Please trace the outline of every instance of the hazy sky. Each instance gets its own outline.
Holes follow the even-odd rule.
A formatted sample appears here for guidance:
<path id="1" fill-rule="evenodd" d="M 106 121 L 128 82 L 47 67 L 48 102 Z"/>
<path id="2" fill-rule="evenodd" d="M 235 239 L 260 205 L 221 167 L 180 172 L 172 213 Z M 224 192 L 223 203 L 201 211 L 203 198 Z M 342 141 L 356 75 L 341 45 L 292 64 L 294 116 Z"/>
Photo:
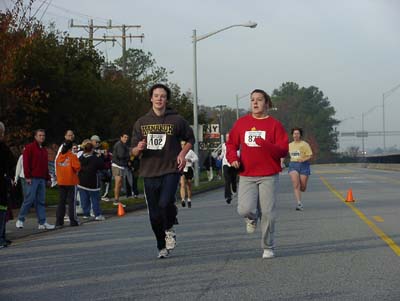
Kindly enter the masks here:
<path id="1" fill-rule="evenodd" d="M 140 48 L 152 53 L 158 64 L 174 72 L 169 78 L 180 85 L 184 91 L 193 88 L 193 52 L 191 40 L 192 30 L 197 29 L 198 35 L 209 33 L 230 25 L 246 23 L 250 20 L 259 23 L 256 29 L 236 27 L 204 40 L 198 42 L 198 87 L 200 104 L 211 106 L 222 103 L 235 108 L 235 94 L 245 95 L 255 88 L 261 88 L 270 93 L 284 82 L 293 81 L 302 86 L 316 86 L 326 95 L 337 112 L 336 119 L 344 120 L 338 129 L 342 131 L 361 131 L 361 115 L 374 106 L 382 104 L 382 94 L 400 83 L 400 0 L 337 0 L 333 1 L 313 0 L 251 0 L 247 1 L 231 0 L 168 0 L 116 0 L 112 1 L 88 0 L 53 0 L 43 17 L 43 22 L 55 21 L 57 28 L 69 31 L 71 36 L 88 36 L 83 30 L 67 27 L 68 19 L 74 18 L 75 24 L 87 24 L 89 18 L 93 18 L 96 25 L 105 25 L 108 19 L 112 19 L 114 24 L 140 24 L 143 28 L 129 30 L 133 34 L 146 34 L 142 44 L 139 40 L 128 41 L 128 47 Z M 400 131 L 400 88 L 386 99 L 386 131 Z M 365 116 L 365 131 L 382 131 L 382 106 Z M 103 43 L 97 47 L 111 60 L 121 55 L 121 46 Z M 342 148 L 352 145 L 361 146 L 361 140 L 356 138 L 340 139 Z M 382 137 L 366 139 L 366 148 L 382 146 Z M 400 145 L 400 136 L 387 136 L 387 146 Z M 121 33 L 116 30 L 98 30 L 94 36 Z M 248 107 L 247 98 L 240 101 L 240 107 Z M 10 5 L 10 0 L 0 0 L 0 5 Z M 35 7 L 39 7 L 44 0 L 36 0 Z M 47 4 L 36 15 L 41 17 Z"/>

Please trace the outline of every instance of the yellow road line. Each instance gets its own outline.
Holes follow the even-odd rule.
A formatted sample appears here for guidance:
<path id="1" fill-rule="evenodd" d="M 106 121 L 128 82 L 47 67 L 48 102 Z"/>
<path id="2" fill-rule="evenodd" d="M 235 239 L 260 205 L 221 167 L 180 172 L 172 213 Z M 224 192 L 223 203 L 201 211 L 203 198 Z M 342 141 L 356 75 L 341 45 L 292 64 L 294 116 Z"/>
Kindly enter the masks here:
<path id="1" fill-rule="evenodd" d="M 390 247 L 397 256 L 400 256 L 400 247 L 387 235 L 377 226 L 370 220 L 358 209 L 353 205 L 353 203 L 346 202 L 345 198 L 332 186 L 330 184 L 326 179 L 321 176 L 320 177 L 321 181 L 323 182 L 328 189 L 342 201 L 349 207 L 350 207 L 357 216 L 363 221 Z"/>
<path id="2" fill-rule="evenodd" d="M 373 216 L 373 219 L 378 222 L 384 222 L 384 219 L 380 216 Z"/>

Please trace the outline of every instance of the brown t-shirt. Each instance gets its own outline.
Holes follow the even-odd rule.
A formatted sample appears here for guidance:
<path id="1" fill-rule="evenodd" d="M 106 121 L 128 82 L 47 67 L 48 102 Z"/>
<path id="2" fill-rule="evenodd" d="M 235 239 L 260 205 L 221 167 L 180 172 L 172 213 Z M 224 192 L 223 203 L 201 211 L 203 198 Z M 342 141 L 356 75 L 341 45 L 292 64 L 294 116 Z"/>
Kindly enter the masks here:
<path id="1" fill-rule="evenodd" d="M 181 150 L 181 141 L 185 141 L 194 145 L 194 136 L 193 131 L 187 121 L 181 116 L 177 114 L 174 110 L 168 108 L 163 116 L 157 116 L 152 109 L 145 115 L 138 119 L 134 126 L 132 137 L 132 147 L 136 147 L 140 141 L 144 139 L 147 143 L 147 148 L 142 152 L 141 163 L 139 173 L 141 177 L 156 177 L 171 173 L 178 173 L 177 162 L 177 157 Z"/>

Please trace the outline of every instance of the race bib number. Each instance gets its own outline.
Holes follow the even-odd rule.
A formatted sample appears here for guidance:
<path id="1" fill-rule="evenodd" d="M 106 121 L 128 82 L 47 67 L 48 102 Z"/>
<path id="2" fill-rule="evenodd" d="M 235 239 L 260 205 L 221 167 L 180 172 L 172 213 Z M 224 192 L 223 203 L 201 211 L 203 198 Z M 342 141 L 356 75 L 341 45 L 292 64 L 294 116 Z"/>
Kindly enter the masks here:
<path id="1" fill-rule="evenodd" d="M 296 150 L 298 151 L 294 151 L 290 153 L 291 157 L 295 158 L 299 158 L 300 156 L 300 151 Z"/>
<path id="2" fill-rule="evenodd" d="M 246 131 L 245 134 L 245 143 L 250 147 L 260 147 L 260 146 L 256 144 L 255 139 L 259 137 L 265 140 L 266 136 L 266 132 L 264 131 Z"/>
<path id="3" fill-rule="evenodd" d="M 154 150 L 162 150 L 166 142 L 166 134 L 148 134 L 147 137 L 147 149 Z"/>

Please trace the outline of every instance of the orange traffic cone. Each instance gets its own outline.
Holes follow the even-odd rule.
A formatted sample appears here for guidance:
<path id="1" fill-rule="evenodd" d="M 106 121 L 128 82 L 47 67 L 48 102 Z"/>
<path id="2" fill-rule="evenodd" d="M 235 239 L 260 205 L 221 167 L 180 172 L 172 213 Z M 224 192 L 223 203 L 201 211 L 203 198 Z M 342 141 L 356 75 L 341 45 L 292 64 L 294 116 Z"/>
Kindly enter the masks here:
<path id="1" fill-rule="evenodd" d="M 123 206 L 121 202 L 119 202 L 118 205 L 118 213 L 117 211 L 118 216 L 123 216 L 125 215 L 125 211 Z"/>
<path id="2" fill-rule="evenodd" d="M 352 189 L 350 188 L 348 191 L 347 195 L 346 202 L 354 202 L 355 200 L 353 197 Z"/>

